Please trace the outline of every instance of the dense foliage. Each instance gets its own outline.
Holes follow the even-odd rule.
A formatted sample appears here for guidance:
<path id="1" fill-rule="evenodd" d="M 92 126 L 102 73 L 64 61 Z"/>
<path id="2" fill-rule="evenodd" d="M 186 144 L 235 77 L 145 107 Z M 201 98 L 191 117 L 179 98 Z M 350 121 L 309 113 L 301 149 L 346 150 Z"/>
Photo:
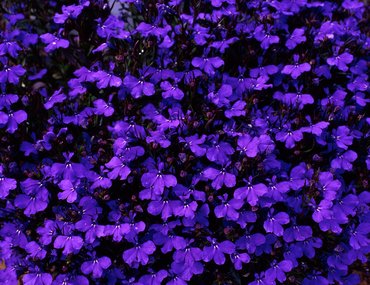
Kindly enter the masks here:
<path id="1" fill-rule="evenodd" d="M 367 263 L 370 251 L 370 195 L 369 191 L 370 149 L 369 83 L 368 74 L 370 37 L 368 6 L 360 0 L 329 1 L 289 0 L 208 0 L 204 1 L 182 0 L 160 1 L 126 0 L 116 1 L 92 0 L 68 1 L 40 0 L 18 1 L 3 0 L 0 15 L 0 258 L 0 284 L 48 285 L 131 284 L 135 285 L 232 284 L 266 285 L 281 284 L 321 285 L 334 284 L 352 285 L 369 282 Z"/>

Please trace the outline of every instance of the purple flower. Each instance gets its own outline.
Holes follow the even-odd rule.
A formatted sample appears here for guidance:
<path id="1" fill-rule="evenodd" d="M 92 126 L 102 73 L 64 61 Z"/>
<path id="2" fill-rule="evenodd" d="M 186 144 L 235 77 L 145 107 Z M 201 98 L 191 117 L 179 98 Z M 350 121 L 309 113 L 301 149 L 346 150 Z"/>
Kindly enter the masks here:
<path id="1" fill-rule="evenodd" d="M 63 247 L 63 254 L 66 255 L 73 253 L 76 254 L 79 252 L 83 245 L 83 239 L 79 236 L 67 235 L 58 235 L 54 241 L 54 248 L 58 249 L 62 249 Z"/>
<path id="2" fill-rule="evenodd" d="M 24 194 L 17 195 L 14 201 L 14 205 L 19 208 L 24 209 L 24 213 L 27 217 L 38 212 L 45 210 L 48 204 L 48 199 L 49 193 L 43 184 L 38 181 L 30 179 L 28 179 L 20 183 L 22 190 Z"/>
<path id="3" fill-rule="evenodd" d="M 78 195 L 75 187 L 71 182 L 70 180 L 62 180 L 58 185 L 59 187 L 63 192 L 58 193 L 58 198 L 61 200 L 65 200 L 69 203 L 72 203 L 77 200 L 77 195 Z"/>
<path id="4" fill-rule="evenodd" d="M 142 244 L 138 244 L 133 248 L 124 251 L 122 257 L 124 262 L 134 267 L 138 267 L 139 264 L 144 265 L 148 263 L 149 259 L 149 255 L 153 254 L 156 249 L 155 244 L 151 241 L 147 241 Z"/>
<path id="5" fill-rule="evenodd" d="M 274 210 L 272 210 L 274 209 L 270 210 L 266 220 L 265 221 L 263 225 L 267 233 L 273 233 L 278 236 L 282 236 L 284 232 L 282 225 L 288 224 L 290 220 L 288 214 L 284 212 L 280 212 L 274 215 L 273 216 Z"/>
<path id="6" fill-rule="evenodd" d="M 224 241 L 219 243 L 214 239 L 209 239 L 211 238 L 207 239 L 211 242 L 211 246 L 205 246 L 203 250 L 202 257 L 202 258 L 205 262 L 209 262 L 214 259 L 215 264 L 220 265 L 224 264 L 225 262 L 225 254 L 230 254 L 234 253 L 235 249 L 235 245 L 230 241 Z"/>
<path id="7" fill-rule="evenodd" d="M 284 230 L 284 232 L 283 237 L 286 242 L 301 241 L 303 241 L 311 237 L 313 232 L 311 227 L 309 226 L 303 226 L 295 225 L 291 227 Z"/>
<path id="8" fill-rule="evenodd" d="M 230 258 L 233 264 L 234 264 L 234 268 L 237 270 L 242 270 L 242 267 L 243 263 L 249 263 L 250 261 L 250 256 L 246 253 L 234 253 L 230 255 Z"/>
<path id="9" fill-rule="evenodd" d="M 276 140 L 281 142 L 285 142 L 285 147 L 289 149 L 294 148 L 297 142 L 301 141 L 303 138 L 303 134 L 301 130 L 300 129 L 296 130 L 293 130 L 289 127 L 291 126 L 284 126 L 286 127 L 282 130 L 276 133 Z"/>
<path id="10" fill-rule="evenodd" d="M 19 110 L 14 112 L 12 111 L 8 111 L 8 114 L 4 113 L 5 112 L 0 111 L 0 127 L 3 125 L 7 125 L 7 131 L 12 134 L 18 129 L 18 124 L 20 124 L 26 120 L 27 120 L 27 116 L 28 117 L 26 112 L 22 110 Z"/>
<path id="11" fill-rule="evenodd" d="M 155 194 L 160 195 L 162 194 L 166 186 L 167 187 L 172 187 L 176 186 L 177 182 L 177 180 L 175 176 L 170 174 L 163 174 L 162 172 L 164 167 L 163 163 L 158 164 L 158 169 L 154 168 L 149 172 L 145 173 L 141 178 L 141 182 L 143 186 L 147 188 L 152 187 Z"/>
<path id="12" fill-rule="evenodd" d="M 49 109 L 53 108 L 53 107 L 56 103 L 60 103 L 64 102 L 67 97 L 62 91 L 62 89 L 58 89 L 60 90 L 55 91 L 47 100 L 44 104 L 45 109 L 49 110 Z"/>
<path id="13" fill-rule="evenodd" d="M 162 97 L 166 99 L 171 97 L 177 100 L 181 100 L 184 96 L 184 93 L 178 86 L 179 79 L 175 79 L 175 83 L 173 84 L 172 85 L 169 81 L 165 81 L 161 82 L 160 86 L 161 88 L 164 92 L 162 92 Z"/>
<path id="14" fill-rule="evenodd" d="M 251 136 L 247 134 L 238 138 L 238 143 L 237 141 L 238 147 L 237 149 L 241 151 L 241 153 L 242 153 L 249 157 L 254 157 L 257 155 L 258 151 L 259 138 L 257 137 L 251 137 Z"/>
<path id="15" fill-rule="evenodd" d="M 221 218 L 226 217 L 227 219 L 235 221 L 238 220 L 239 216 L 238 210 L 243 206 L 243 202 L 242 200 L 234 199 L 227 200 L 228 196 L 229 195 L 225 194 L 219 198 L 223 204 L 216 206 L 214 211 L 217 218 Z"/>
<path id="16" fill-rule="evenodd" d="M 224 65 L 224 61 L 221 58 L 217 57 L 209 57 L 211 58 L 203 57 L 194 57 L 191 62 L 193 66 L 202 70 L 204 70 L 204 71 L 207 75 L 212 76 L 215 74 L 215 69 L 217 69 Z"/>
<path id="17" fill-rule="evenodd" d="M 12 190 L 16 189 L 17 185 L 17 184 L 16 180 L 11 178 L 7 178 L 3 175 L 2 166 L 0 166 L 0 199 L 5 199 L 9 194 L 10 190 Z"/>
<path id="18" fill-rule="evenodd" d="M 54 22 L 60 24 L 64 24 L 65 22 L 68 18 L 72 19 L 76 19 L 82 11 L 84 7 L 85 6 L 79 5 L 71 5 L 67 6 L 63 5 L 62 8 L 62 14 L 56 13 L 54 17 Z"/>
<path id="19" fill-rule="evenodd" d="M 26 72 L 26 71 L 21 65 L 9 66 L 5 65 L 3 70 L 1 71 L 0 72 L 0 83 L 10 83 L 16 85 L 19 83 L 19 77 L 23 76 Z"/>
<path id="20" fill-rule="evenodd" d="M 272 27 L 270 26 L 267 27 L 267 29 L 266 31 L 264 25 L 260 25 L 258 26 L 257 26 L 254 32 L 254 36 L 260 43 L 261 41 L 261 47 L 264 49 L 268 49 L 270 45 L 277 43 L 279 43 L 280 40 L 279 37 L 270 33 Z"/>
<path id="21" fill-rule="evenodd" d="M 129 89 L 134 99 L 142 97 L 143 95 L 147 96 L 151 96 L 155 94 L 155 89 L 154 84 L 150 83 L 151 82 L 146 82 L 144 76 L 141 76 L 140 79 L 128 74 L 129 75 L 126 75 L 123 81 L 124 86 L 125 86 Z"/>
<path id="22" fill-rule="evenodd" d="M 119 176 L 121 181 L 122 180 L 126 180 L 128 176 L 131 172 L 131 169 L 127 166 L 127 162 L 124 157 L 119 158 L 115 156 L 109 161 L 109 162 L 105 164 L 108 169 L 112 169 L 108 173 L 109 180 L 110 179 L 115 179 Z"/>
<path id="23" fill-rule="evenodd" d="M 217 190 L 221 189 L 223 185 L 224 185 L 229 188 L 230 188 L 236 185 L 236 178 L 233 174 L 226 172 L 226 168 L 223 168 L 220 170 L 211 167 L 206 169 L 203 173 L 204 177 L 207 179 L 212 180 L 211 186 L 216 190 Z"/>
<path id="24" fill-rule="evenodd" d="M 212 146 L 207 149 L 206 157 L 211 161 L 216 163 L 223 164 L 227 163 L 229 159 L 228 157 L 234 153 L 234 150 L 230 144 L 225 142 L 219 142 L 218 143 L 216 139 L 212 141 Z"/>
<path id="25" fill-rule="evenodd" d="M 328 172 L 321 172 L 319 175 L 319 180 L 318 187 L 322 192 L 323 198 L 329 200 L 333 200 L 336 196 L 338 191 L 341 187 L 341 182 L 338 180 L 334 180 L 332 173 Z"/>
<path id="26" fill-rule="evenodd" d="M 305 31 L 304 29 L 300 28 L 296 28 L 287 40 L 285 45 L 286 45 L 287 48 L 291 50 L 293 49 L 299 44 L 306 41 L 306 36 L 304 35 Z"/>
<path id="27" fill-rule="evenodd" d="M 350 234 L 350 238 L 349 243 L 353 249 L 360 249 L 364 247 L 366 247 L 370 245 L 370 240 L 367 236 L 369 235 L 370 231 L 370 223 L 365 222 L 360 224 L 355 228 L 352 228 Z"/>
<path id="28" fill-rule="evenodd" d="M 83 262 L 81 266 L 81 270 L 85 275 L 92 274 L 93 279 L 94 278 L 100 278 L 103 274 L 103 270 L 104 270 L 110 267 L 111 263 L 111 261 L 109 257 L 105 256 L 102 257 L 93 259 L 94 260 Z"/>
<path id="29" fill-rule="evenodd" d="M 349 171 L 352 170 L 352 163 L 356 160 L 358 156 L 357 153 L 351 150 L 349 150 L 341 154 L 338 154 L 336 158 L 331 161 L 331 167 L 335 169 L 341 169 Z"/>
<path id="30" fill-rule="evenodd" d="M 63 155 L 65 159 L 65 163 L 53 163 L 53 164 L 50 170 L 50 174 L 54 177 L 61 177 L 66 180 L 72 180 L 72 181 L 77 178 L 82 178 L 86 175 L 86 171 L 85 167 L 81 163 L 77 163 L 71 162 L 72 156 L 73 158 L 74 153 L 63 153 Z"/>
<path id="31" fill-rule="evenodd" d="M 241 200 L 247 199 L 247 202 L 252 206 L 256 206 L 260 197 L 264 195 L 268 190 L 267 186 L 261 183 L 254 185 L 252 183 L 252 177 L 250 177 L 248 181 L 244 181 L 248 184 L 247 185 L 243 187 L 237 188 L 234 193 L 234 198 Z"/>
<path id="32" fill-rule="evenodd" d="M 342 71 L 346 71 L 348 70 L 348 66 L 347 65 L 351 63 L 353 60 L 353 56 L 350 54 L 346 52 L 339 55 L 337 55 L 333 57 L 327 58 L 326 62 L 331 66 L 337 66 L 338 69 Z"/>
<path id="33" fill-rule="evenodd" d="M 40 38 L 45 45 L 46 43 L 45 51 L 47 52 L 51 52 L 57 49 L 62 48 L 68 48 L 69 46 L 69 42 L 68 40 L 62 39 L 49 33 L 48 33 L 41 35 Z"/>
<path id="34" fill-rule="evenodd" d="M 31 242 L 30 242 L 26 245 L 25 249 L 32 258 L 39 259 L 41 260 L 44 259 L 47 253 L 47 251 L 43 249 L 40 245 L 33 241 Z"/>
<path id="35" fill-rule="evenodd" d="M 163 270 L 159 270 L 158 272 L 153 272 L 144 276 L 140 277 L 139 282 L 141 282 L 143 284 L 157 285 L 161 285 L 163 280 L 168 276 L 168 275 L 167 271 Z"/>
<path id="36" fill-rule="evenodd" d="M 14 41 L 6 40 L 0 44 L 0 56 L 5 56 L 3 55 L 9 54 L 11 57 L 16 58 L 18 57 L 18 52 L 22 50 L 22 48 Z"/>
<path id="37" fill-rule="evenodd" d="M 179 141 L 185 143 L 185 146 L 189 147 L 190 149 L 194 154 L 195 155 L 199 157 L 203 156 L 206 152 L 206 148 L 199 146 L 205 142 L 206 137 L 207 136 L 203 135 L 199 138 L 199 136 L 198 135 L 194 135 L 192 136 L 186 137 L 183 139 L 184 138 L 179 138 Z"/>
<path id="38" fill-rule="evenodd" d="M 38 272 L 34 273 L 29 273 L 24 275 L 22 279 L 24 285 L 51 285 L 52 281 L 52 275 L 48 273 L 45 273 Z"/>
<path id="39" fill-rule="evenodd" d="M 284 260 L 280 262 L 274 261 L 271 265 L 271 266 L 265 273 L 267 278 L 272 281 L 278 280 L 280 282 L 284 282 L 286 279 L 286 273 L 291 271 L 293 268 L 293 263 L 289 260 Z"/>
<path id="40" fill-rule="evenodd" d="M 116 76 L 111 72 L 106 72 L 101 70 L 94 73 L 94 79 L 97 81 L 96 86 L 100 89 L 102 89 L 110 87 L 120 87 L 122 84 L 122 80 L 121 78 Z"/>
<path id="41" fill-rule="evenodd" d="M 344 126 L 339 126 L 338 128 L 333 130 L 332 132 L 332 136 L 335 141 L 337 146 L 342 149 L 347 150 L 348 148 L 348 146 L 352 145 L 353 138 L 350 133 L 350 129 L 348 127 Z"/>
<path id="42" fill-rule="evenodd" d="M 299 64 L 299 57 L 298 55 L 294 55 L 294 64 L 292 65 L 285 65 L 281 72 L 284 74 L 291 75 L 291 76 L 293 79 L 297 79 L 302 73 L 307 72 L 311 70 L 311 66 L 309 63 L 305 63 Z"/>

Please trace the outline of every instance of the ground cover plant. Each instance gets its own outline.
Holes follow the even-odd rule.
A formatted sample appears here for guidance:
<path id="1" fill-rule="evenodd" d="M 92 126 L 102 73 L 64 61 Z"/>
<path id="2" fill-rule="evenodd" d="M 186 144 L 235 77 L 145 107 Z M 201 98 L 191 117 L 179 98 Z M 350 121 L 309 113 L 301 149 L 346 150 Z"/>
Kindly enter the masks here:
<path id="1" fill-rule="evenodd" d="M 369 7 L 367 1 L 251 0 L 191 0 L 149 1 L 135 0 L 105 1 L 101 0 L 59 1 L 47 0 L 14 1 L 2 0 L 0 13 L 0 284 L 49 285 L 126 284 L 138 285 L 233 284 L 267 285 L 282 284 L 320 285 L 339 284 L 369 284 L 370 222 L 369 172 L 370 168 L 369 63 Z"/>

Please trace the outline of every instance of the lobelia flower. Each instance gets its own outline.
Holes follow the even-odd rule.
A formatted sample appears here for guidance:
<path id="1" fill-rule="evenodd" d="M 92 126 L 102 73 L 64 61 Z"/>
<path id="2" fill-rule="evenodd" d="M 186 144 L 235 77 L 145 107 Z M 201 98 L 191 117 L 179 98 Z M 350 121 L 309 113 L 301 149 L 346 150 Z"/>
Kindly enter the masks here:
<path id="1" fill-rule="evenodd" d="M 41 211 L 45 210 L 48 204 L 48 200 L 49 193 L 47 189 L 44 184 L 32 179 L 28 179 L 20 183 L 21 189 L 24 194 L 18 194 L 14 201 L 14 205 L 19 208 L 24 209 L 24 214 L 29 217 L 31 215 Z"/>
<path id="2" fill-rule="evenodd" d="M 54 17 L 54 22 L 58 24 L 64 24 L 65 22 L 68 18 L 72 19 L 76 19 L 80 14 L 82 11 L 84 7 L 83 5 L 71 5 L 67 6 L 63 5 L 62 8 L 62 14 L 56 13 Z"/>
<path id="3" fill-rule="evenodd" d="M 253 233 L 255 234 L 249 233 L 251 232 L 247 230 L 245 234 L 239 238 L 236 242 L 236 245 L 238 249 L 246 249 L 250 255 L 256 252 L 257 247 L 262 245 L 266 242 L 266 238 L 263 234 L 259 233 Z M 249 229 L 252 230 L 252 229 L 253 228 Z"/>
<path id="4" fill-rule="evenodd" d="M 337 195 L 338 190 L 340 189 L 342 185 L 340 181 L 338 180 L 334 180 L 332 173 L 328 172 L 320 172 L 319 177 L 318 190 L 319 188 L 322 192 L 323 197 L 327 200 L 334 200 Z"/>
<path id="5" fill-rule="evenodd" d="M 370 231 L 370 223 L 364 222 L 359 224 L 356 228 L 352 227 L 350 231 L 350 238 L 349 243 L 352 248 L 356 250 L 359 249 L 366 247 L 370 245 L 370 240 L 367 236 L 369 235 Z"/>
<path id="6" fill-rule="evenodd" d="M 226 172 L 226 168 L 223 168 L 220 170 L 210 167 L 211 168 L 207 168 L 203 173 L 203 176 L 207 179 L 212 180 L 211 186 L 216 190 L 217 190 L 221 189 L 223 185 L 224 185 L 229 188 L 234 187 L 236 184 L 236 176 L 231 173 Z"/>
<path id="7" fill-rule="evenodd" d="M 162 97 L 165 99 L 169 98 L 173 98 L 177 100 L 182 100 L 183 96 L 184 98 L 184 93 L 178 86 L 179 81 L 180 83 L 180 79 L 176 77 L 174 78 L 174 82 L 172 85 L 169 81 L 165 81 L 161 82 L 160 86 L 163 91 L 162 93 Z"/>
<path id="8" fill-rule="evenodd" d="M 297 79 L 302 73 L 307 72 L 311 70 L 311 66 L 309 63 L 305 63 L 299 64 L 299 57 L 298 55 L 294 55 L 293 57 L 294 63 L 293 65 L 285 65 L 281 72 L 281 73 L 289 75 L 294 79 Z"/>
<path id="9" fill-rule="evenodd" d="M 325 200 L 324 198 L 318 205 L 313 201 L 310 203 L 314 210 L 312 217 L 315 222 L 319 223 L 325 219 L 330 218 L 332 214 L 332 210 L 331 210 L 333 203 L 329 200 Z"/>
<path id="10" fill-rule="evenodd" d="M 171 206 L 173 213 L 175 216 L 184 217 L 189 219 L 193 219 L 195 216 L 195 212 L 198 206 L 197 202 L 193 201 L 188 201 L 188 199 L 181 197 L 181 201 L 179 200 L 172 201 Z"/>
<path id="11" fill-rule="evenodd" d="M 242 270 L 243 263 L 249 263 L 250 261 L 250 256 L 246 253 L 239 253 L 237 252 L 230 255 L 230 258 L 233 264 L 235 269 L 238 270 Z"/>
<path id="12" fill-rule="evenodd" d="M 168 276 L 168 272 L 165 270 L 160 270 L 157 272 L 151 272 L 148 274 L 141 277 L 140 276 L 139 282 L 141 282 L 143 284 L 157 285 L 161 285 L 163 280 Z"/>
<path id="13" fill-rule="evenodd" d="M 18 95 L 14 94 L 8 94 L 3 91 L 0 95 L 0 110 L 6 108 L 6 109 L 10 109 L 11 105 L 17 102 L 19 99 Z"/>
<path id="14" fill-rule="evenodd" d="M 97 238 L 105 236 L 109 231 L 107 227 L 101 225 L 97 225 L 95 221 L 90 217 L 85 217 L 79 221 L 75 224 L 77 230 L 85 233 L 85 239 L 84 237 L 85 242 L 89 243 L 93 243 Z"/>
<path id="15" fill-rule="evenodd" d="M 130 89 L 130 93 L 132 97 L 136 99 L 142 97 L 143 95 L 147 96 L 151 96 L 155 94 L 155 89 L 154 84 L 145 81 L 145 76 L 146 75 L 142 74 L 139 79 L 131 75 L 127 74 L 124 79 L 123 82 L 124 86 Z"/>
<path id="16" fill-rule="evenodd" d="M 122 180 L 126 180 L 128 176 L 131 172 L 131 169 L 127 166 L 127 162 L 123 156 L 119 157 L 114 156 L 109 162 L 104 165 L 109 169 L 111 169 L 112 170 L 108 172 L 108 178 L 114 180 L 112 179 L 116 179 L 119 175 L 121 181 Z"/>
<path id="17" fill-rule="evenodd" d="M 227 200 L 228 198 L 228 194 L 224 194 L 223 196 L 219 197 L 217 197 L 221 200 L 222 204 L 215 207 L 214 211 L 217 218 L 221 218 L 226 217 L 227 220 L 231 220 L 236 221 L 238 220 L 239 216 L 238 210 L 243 206 L 243 202 L 242 200 L 234 199 Z"/>
<path id="18" fill-rule="evenodd" d="M 312 228 L 309 226 L 300 226 L 295 224 L 291 227 L 284 230 L 283 237 L 283 239 L 287 242 L 299 241 L 303 241 L 307 239 L 312 237 L 312 232 L 313 234 Z"/>
<path id="19" fill-rule="evenodd" d="M 40 246 L 40 245 L 33 241 L 31 241 L 26 245 L 25 249 L 31 257 L 35 259 L 39 259 L 41 260 L 45 258 L 47 253 L 47 251 Z"/>
<path id="20" fill-rule="evenodd" d="M 38 227 L 36 231 L 40 236 L 40 243 L 43 245 L 49 245 L 52 241 L 53 238 L 56 233 L 57 228 L 57 224 L 53 221 L 51 220 L 47 220 L 44 222 L 44 226 L 42 226 Z"/>
<path id="21" fill-rule="evenodd" d="M 245 154 L 246 156 L 250 157 L 254 157 L 257 155 L 258 151 L 259 138 L 257 137 L 252 137 L 248 134 L 246 134 L 238 138 L 237 144 L 238 146 L 237 150 L 240 150 L 240 152 Z"/>
<path id="22" fill-rule="evenodd" d="M 45 109 L 49 110 L 49 109 L 53 108 L 53 107 L 56 103 L 60 103 L 64 102 L 67 97 L 62 91 L 62 88 L 60 88 L 60 89 L 56 91 L 48 98 L 44 104 Z"/>
<path id="23" fill-rule="evenodd" d="M 308 169 L 308 168 L 304 162 L 302 162 L 297 166 L 293 167 L 290 173 L 290 180 L 289 178 L 290 184 L 290 188 L 296 191 L 300 190 L 304 187 L 308 185 L 310 180 L 313 175 L 313 169 Z"/>
<path id="24" fill-rule="evenodd" d="M 71 160 L 74 155 L 73 151 L 72 153 L 63 153 L 63 155 L 65 159 L 65 163 L 53 163 L 50 170 L 50 174 L 54 177 L 58 178 L 62 178 L 65 180 L 69 180 L 73 181 L 77 178 L 83 178 L 86 174 L 86 169 L 83 164 L 71 162 Z"/>
<path id="25" fill-rule="evenodd" d="M 348 148 L 348 146 L 352 145 L 353 137 L 350 133 L 350 129 L 348 127 L 344 126 L 339 126 L 338 128 L 333 130 L 332 132 L 332 136 L 335 141 L 337 146 L 342 149 L 347 150 Z"/>
<path id="26" fill-rule="evenodd" d="M 25 121 L 26 121 L 28 116 L 26 112 L 22 110 L 19 110 L 14 112 L 10 110 L 9 109 L 7 114 L 1 111 L 0 112 L 0 127 L 6 125 L 7 125 L 7 131 L 12 134 L 18 129 L 18 125 Z"/>
<path id="27" fill-rule="evenodd" d="M 209 262 L 214 259 L 215 264 L 220 265 L 224 264 L 226 260 L 225 258 L 225 254 L 230 254 L 234 253 L 235 249 L 235 245 L 230 241 L 227 240 L 219 243 L 215 239 L 207 238 L 207 240 L 212 244 L 209 246 L 205 246 L 202 253 L 202 257 L 203 261 L 208 262 Z"/>
<path id="28" fill-rule="evenodd" d="M 186 241 L 183 237 L 174 235 L 175 234 L 167 233 L 169 234 L 165 235 L 162 233 L 155 233 L 153 237 L 153 240 L 156 245 L 162 245 L 161 250 L 163 253 L 167 253 L 172 251 L 173 249 L 177 250 L 184 249 L 186 246 Z"/>
<path id="29" fill-rule="evenodd" d="M 4 69 L 0 71 L 0 83 L 4 84 L 7 83 L 8 83 L 16 85 L 19 83 L 19 78 L 25 74 L 26 72 L 26 70 L 20 65 L 11 66 L 7 66 L 4 62 Z"/>
<path id="30" fill-rule="evenodd" d="M 351 150 L 349 150 L 343 153 L 338 153 L 336 158 L 333 159 L 330 164 L 333 169 L 342 169 L 348 171 L 352 170 L 353 165 L 352 164 L 357 158 L 358 157 L 357 153 Z"/>
<path id="31" fill-rule="evenodd" d="M 286 42 L 286 47 L 291 50 L 293 49 L 299 44 L 306 41 L 305 30 L 301 28 L 296 28 L 289 37 Z"/>
<path id="32" fill-rule="evenodd" d="M 254 185 L 252 183 L 252 177 L 249 177 L 249 180 L 243 180 L 248 184 L 246 186 L 242 187 L 236 189 L 234 193 L 234 198 L 240 200 L 248 199 L 247 200 L 247 202 L 252 206 L 256 206 L 260 197 L 264 195 L 268 190 L 267 186 L 261 183 Z"/>
<path id="33" fill-rule="evenodd" d="M 160 163 L 158 165 L 158 169 L 154 168 L 153 168 L 148 172 L 144 174 L 141 178 L 141 182 L 144 187 L 153 187 L 153 190 L 156 195 L 161 195 L 166 187 L 173 187 L 177 184 L 177 180 L 175 176 L 170 174 L 163 174 L 162 172 L 164 168 L 164 163 Z"/>
<path id="34" fill-rule="evenodd" d="M 279 70 L 277 66 L 273 65 L 269 65 L 263 66 L 262 67 L 263 57 L 259 57 L 258 60 L 258 64 L 260 65 L 256 68 L 252 68 L 250 71 L 250 76 L 253 78 L 263 77 L 267 77 L 267 78 L 271 75 L 276 74 L 278 71 Z"/>
<path id="35" fill-rule="evenodd" d="M 261 274 L 256 274 L 254 275 L 255 279 L 256 280 L 249 283 L 247 284 L 250 285 L 274 285 L 275 283 L 275 282 L 270 280 L 268 275 L 267 277 L 266 274 L 263 272 L 259 273 Z"/>
<path id="36" fill-rule="evenodd" d="M 335 55 L 334 57 L 327 58 L 326 62 L 331 66 L 336 66 L 339 70 L 343 71 L 347 71 L 349 69 L 347 65 L 351 63 L 353 60 L 353 56 L 350 54 L 346 52 L 339 55 Z"/>
<path id="37" fill-rule="evenodd" d="M 16 189 L 17 185 L 17 181 L 14 179 L 10 178 L 6 178 L 3 173 L 3 167 L 4 166 L 0 165 L 0 199 L 5 199 L 9 194 L 10 190 L 12 190 Z"/>
<path id="38" fill-rule="evenodd" d="M 180 142 L 185 143 L 185 146 L 190 148 L 190 149 L 195 156 L 199 157 L 203 156 L 206 152 L 206 148 L 199 146 L 204 143 L 206 139 L 206 135 L 202 135 L 200 138 L 197 134 L 195 135 L 183 138 L 180 137 L 179 140 Z"/>
<path id="39" fill-rule="evenodd" d="M 69 230 L 63 232 L 68 235 L 58 235 L 55 239 L 53 244 L 55 249 L 63 249 L 62 254 L 67 255 L 73 253 L 73 254 L 77 254 L 83 246 L 83 239 L 79 236 L 73 236 L 71 230 L 67 231 Z"/>
<path id="40" fill-rule="evenodd" d="M 297 142 L 301 141 L 303 138 L 303 134 L 301 130 L 300 129 L 296 130 L 292 130 L 290 126 L 289 125 L 285 125 L 283 130 L 277 132 L 275 137 L 277 141 L 284 142 L 285 142 L 285 147 L 289 149 L 291 149 L 295 147 L 296 143 Z"/>
<path id="41" fill-rule="evenodd" d="M 284 282 L 286 279 L 286 273 L 291 271 L 293 268 L 293 263 L 289 260 L 285 260 L 278 262 L 275 259 L 272 263 L 270 268 L 266 270 L 265 274 L 268 279 L 272 281 L 278 280 L 280 282 Z"/>
<path id="42" fill-rule="evenodd" d="M 197 68 L 204 71 L 207 75 L 211 76 L 215 75 L 216 71 L 214 70 L 217 69 L 224 65 L 224 61 L 219 57 L 209 57 L 203 56 L 205 57 L 194 57 L 191 62 L 192 65 Z"/>
<path id="43" fill-rule="evenodd" d="M 238 117 L 243 116 L 247 113 L 246 112 L 244 109 L 246 106 L 247 105 L 246 102 L 239 100 L 232 105 L 230 109 L 226 110 L 225 111 L 225 117 L 229 118 L 229 119 L 233 117 Z"/>
<path id="44" fill-rule="evenodd" d="M 96 86 L 100 89 L 102 89 L 110 87 L 120 87 L 122 84 L 122 79 L 119 77 L 114 75 L 112 71 L 114 67 L 113 65 L 109 73 L 102 70 L 100 70 L 94 73 L 94 79 L 97 81 Z"/>
<path id="45" fill-rule="evenodd" d="M 155 244 L 151 241 L 147 241 L 142 244 L 136 244 L 135 247 L 124 251 L 122 257 L 124 262 L 128 264 L 132 267 L 136 268 L 140 265 L 138 264 L 145 265 L 148 263 L 149 259 L 149 255 L 153 254 L 156 249 L 156 248 Z"/>
<path id="46" fill-rule="evenodd" d="M 52 275 L 48 273 L 43 273 L 38 271 L 34 273 L 29 273 L 24 275 L 22 279 L 24 285 L 51 285 L 53 280 Z"/>
<path id="47" fill-rule="evenodd" d="M 45 51 L 47 52 L 51 52 L 57 49 L 62 48 L 68 48 L 69 46 L 69 41 L 56 36 L 49 33 L 47 33 L 42 35 L 41 34 L 40 38 L 43 43 L 46 44 Z"/>
<path id="48" fill-rule="evenodd" d="M 87 278 L 81 275 L 69 274 L 59 274 L 55 279 L 52 284 L 53 285 L 89 285 L 89 282 Z"/>
<path id="49" fill-rule="evenodd" d="M 264 223 L 263 226 L 267 233 L 273 233 L 277 236 L 282 236 L 284 232 L 282 225 L 288 224 L 290 221 L 288 214 L 284 212 L 280 212 L 274 215 L 273 216 L 274 210 L 275 209 L 271 209 L 268 214 L 267 218 Z"/>
<path id="50" fill-rule="evenodd" d="M 18 43 L 9 39 L 4 41 L 0 44 L 0 56 L 5 56 L 3 55 L 9 54 L 11 57 L 16 58 L 18 57 L 18 52 L 22 50 L 22 49 L 18 44 Z"/>
<path id="51" fill-rule="evenodd" d="M 284 194 L 288 192 L 290 190 L 290 186 L 288 181 L 277 182 L 277 177 L 273 175 L 272 179 L 267 179 L 268 183 L 269 181 L 268 190 L 264 196 L 267 197 L 274 199 L 272 200 L 277 202 L 279 201 L 283 201 L 285 196 Z"/>
<path id="52" fill-rule="evenodd" d="M 324 277 L 320 275 L 319 276 L 320 272 L 313 272 L 313 274 L 312 274 L 307 277 L 303 279 L 302 284 L 303 285 L 329 285 L 329 281 Z"/>
<path id="53" fill-rule="evenodd" d="M 229 160 L 229 156 L 233 154 L 234 150 L 230 144 L 222 141 L 218 143 L 218 137 L 215 137 L 212 141 L 212 146 L 207 149 L 206 156 L 210 161 L 215 162 L 220 164 L 224 164 L 228 162 Z"/>
<path id="54" fill-rule="evenodd" d="M 85 261 L 81 266 L 81 270 L 85 275 L 89 275 L 90 273 L 93 278 L 99 278 L 103 276 L 104 270 L 105 270 L 111 266 L 111 261 L 109 257 L 105 256 L 98 258 L 94 257 L 94 259 L 89 261 Z"/>
<path id="55" fill-rule="evenodd" d="M 181 263 L 188 266 L 192 266 L 196 263 L 202 259 L 202 250 L 196 247 L 190 245 L 195 241 L 192 239 L 189 240 L 187 240 L 186 247 L 183 249 L 176 250 L 173 256 L 174 261 L 178 263 Z"/>
<path id="56" fill-rule="evenodd" d="M 260 42 L 261 42 L 261 46 L 264 50 L 268 49 L 270 45 L 274 44 L 279 43 L 280 40 L 279 37 L 270 33 L 272 28 L 272 26 L 268 25 L 266 31 L 264 25 L 260 25 L 255 28 L 254 33 L 253 33 L 255 38 Z"/>
<path id="57" fill-rule="evenodd" d="M 71 181 L 69 180 L 63 180 L 58 184 L 59 188 L 64 192 L 59 192 L 58 194 L 58 198 L 61 200 L 65 200 L 69 203 L 72 203 L 77 200 L 78 193 L 76 188 L 78 188 L 79 182 L 75 182 L 77 186 L 73 185 Z"/>

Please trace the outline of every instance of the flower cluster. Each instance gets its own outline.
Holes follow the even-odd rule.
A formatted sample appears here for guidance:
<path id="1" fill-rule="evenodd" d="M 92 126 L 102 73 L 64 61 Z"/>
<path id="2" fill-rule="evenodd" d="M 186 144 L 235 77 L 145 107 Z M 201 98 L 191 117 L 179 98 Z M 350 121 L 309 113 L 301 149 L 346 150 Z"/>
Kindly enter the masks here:
<path id="1" fill-rule="evenodd" d="M 250 0 L 172 0 L 166 1 L 122 0 L 118 1 L 90 0 L 70 1 L 2 1 L 0 25 L 0 285 L 51 285 L 126 284 L 138 285 L 233 284 L 265 285 L 286 284 L 319 285 L 339 284 L 348 285 L 369 281 L 367 264 L 370 251 L 370 134 L 368 65 L 370 44 L 369 11 L 366 1 Z"/>

